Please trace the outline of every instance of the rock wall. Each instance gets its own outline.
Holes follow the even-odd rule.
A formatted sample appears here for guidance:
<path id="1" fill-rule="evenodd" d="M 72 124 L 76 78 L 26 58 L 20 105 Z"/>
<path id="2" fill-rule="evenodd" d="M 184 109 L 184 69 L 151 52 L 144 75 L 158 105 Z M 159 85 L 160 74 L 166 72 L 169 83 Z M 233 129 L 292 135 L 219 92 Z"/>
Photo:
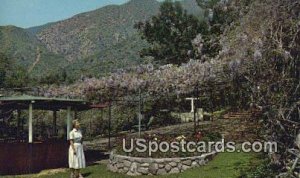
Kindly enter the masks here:
<path id="1" fill-rule="evenodd" d="M 179 158 L 146 158 L 132 157 L 114 154 L 113 151 L 110 155 L 108 167 L 109 171 L 125 174 L 132 176 L 143 175 L 162 175 L 166 174 L 179 173 L 191 168 L 200 166 L 204 165 L 214 157 L 218 153 L 214 151 L 214 152 L 203 154 L 200 156 L 189 157 Z"/>

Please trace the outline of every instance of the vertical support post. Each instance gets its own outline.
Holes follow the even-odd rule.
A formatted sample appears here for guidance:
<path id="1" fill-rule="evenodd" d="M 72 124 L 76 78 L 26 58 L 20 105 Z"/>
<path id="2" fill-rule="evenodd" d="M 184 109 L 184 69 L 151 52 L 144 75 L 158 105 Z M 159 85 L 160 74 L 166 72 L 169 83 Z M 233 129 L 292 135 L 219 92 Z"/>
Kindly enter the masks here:
<path id="1" fill-rule="evenodd" d="M 138 136 L 141 137 L 141 121 L 142 117 L 141 110 L 142 101 L 141 96 L 141 90 L 139 87 L 139 107 L 138 122 Z"/>
<path id="2" fill-rule="evenodd" d="M 78 113 L 77 108 L 74 112 L 74 119 L 78 119 Z"/>
<path id="3" fill-rule="evenodd" d="M 92 133 L 92 121 L 90 116 L 89 121 L 89 136 L 91 139 Z"/>
<path id="4" fill-rule="evenodd" d="M 192 104 L 193 102 L 192 107 L 193 105 L 192 109 L 194 112 L 193 111 L 194 117 L 193 115 L 194 119 L 194 132 L 196 135 L 197 129 L 196 114 L 198 113 L 196 113 L 198 109 L 197 106 L 197 102 L 196 105 L 196 109 L 194 109 L 194 99 L 196 99 L 197 101 L 198 95 L 198 85 L 197 83 L 196 89 L 194 93 L 194 98 L 192 100 Z"/>
<path id="5" fill-rule="evenodd" d="M 26 119 L 22 118 L 21 119 L 21 127 L 22 133 L 24 133 L 24 120 Z M 23 134 L 22 136 L 23 139 Z"/>
<path id="6" fill-rule="evenodd" d="M 210 107 L 211 117 L 211 121 L 214 121 L 213 110 L 214 110 L 213 106 L 214 108 L 213 99 L 213 90 L 210 90 Z"/>
<path id="7" fill-rule="evenodd" d="M 190 100 L 191 102 L 191 111 L 189 112 L 194 113 L 195 107 L 194 103 L 195 99 L 198 99 L 194 97 L 190 97 L 192 98 L 186 98 L 186 100 Z"/>
<path id="8" fill-rule="evenodd" d="M 191 111 L 193 114 L 195 109 L 194 108 L 194 98 L 191 98 Z"/>
<path id="9" fill-rule="evenodd" d="M 108 126 L 109 128 L 108 129 L 109 133 L 108 134 L 108 138 L 109 142 L 108 143 L 108 148 L 110 152 L 111 148 L 111 115 L 112 115 L 111 111 L 112 113 L 111 108 L 112 106 L 110 102 L 109 107 L 109 122 Z"/>
<path id="10" fill-rule="evenodd" d="M 67 109 L 67 140 L 69 140 L 69 134 L 71 130 L 71 106 L 68 106 Z"/>
<path id="11" fill-rule="evenodd" d="M 28 129 L 28 133 L 29 143 L 32 143 L 33 141 L 33 126 L 32 128 L 33 124 L 33 119 L 32 121 L 33 117 L 32 119 L 33 115 L 32 110 L 33 110 L 33 106 L 32 101 L 29 105 L 29 114 Z"/>
<path id="12" fill-rule="evenodd" d="M 57 122 L 57 111 L 55 111 L 57 110 L 53 111 L 53 135 L 55 135 L 56 137 L 57 133 L 57 124 L 56 126 Z"/>
<path id="13" fill-rule="evenodd" d="M 194 128 L 194 133 L 196 134 L 197 129 L 195 128 L 197 127 L 196 120 L 196 112 L 195 108 L 193 114 Z"/>
<path id="14" fill-rule="evenodd" d="M 19 110 L 17 110 L 17 139 L 20 140 L 20 127 L 21 123 L 20 119 L 21 111 Z"/>
<path id="15" fill-rule="evenodd" d="M 197 83 L 196 93 L 197 97 L 196 95 L 196 106 L 197 120 L 197 127 L 199 127 L 200 123 L 199 125 L 200 121 L 200 112 L 199 114 L 200 110 L 200 103 L 199 105 L 200 101 L 200 96 L 199 87 Z"/>

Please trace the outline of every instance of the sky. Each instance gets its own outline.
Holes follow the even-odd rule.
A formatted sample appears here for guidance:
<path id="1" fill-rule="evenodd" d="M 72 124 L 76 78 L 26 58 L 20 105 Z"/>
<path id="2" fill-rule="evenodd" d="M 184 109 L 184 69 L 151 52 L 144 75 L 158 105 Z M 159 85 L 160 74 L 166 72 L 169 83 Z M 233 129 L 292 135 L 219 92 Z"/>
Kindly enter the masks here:
<path id="1" fill-rule="evenodd" d="M 110 4 L 122 4 L 130 0 L 0 0 L 0 26 L 8 25 L 12 25 L 20 27 L 25 28 L 42 25 L 51 22 L 62 20 L 73 16 L 79 13 L 90 11 Z"/>

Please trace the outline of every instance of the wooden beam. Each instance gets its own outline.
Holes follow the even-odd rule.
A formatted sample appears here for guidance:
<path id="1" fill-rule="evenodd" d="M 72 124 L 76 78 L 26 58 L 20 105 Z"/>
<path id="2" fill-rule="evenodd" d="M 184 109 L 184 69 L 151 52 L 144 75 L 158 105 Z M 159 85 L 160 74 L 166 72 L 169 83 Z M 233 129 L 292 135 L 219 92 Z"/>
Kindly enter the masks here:
<path id="1" fill-rule="evenodd" d="M 17 139 L 20 140 L 20 128 L 21 122 L 20 118 L 21 114 L 21 110 L 17 110 Z"/>
<path id="2" fill-rule="evenodd" d="M 33 119 L 32 121 L 33 117 L 32 119 L 33 115 L 33 106 L 32 101 L 29 105 L 29 113 L 28 128 L 28 133 L 29 143 L 32 143 L 33 141 L 33 126 L 32 128 L 33 124 Z"/>
<path id="3" fill-rule="evenodd" d="M 74 118 L 75 120 L 78 119 L 78 112 L 76 108 L 74 111 Z"/>
<path id="4" fill-rule="evenodd" d="M 141 109 L 142 105 L 141 107 L 142 103 L 141 90 L 139 87 L 139 106 L 138 121 L 138 136 L 141 137 L 141 124 L 142 116 Z"/>
<path id="5" fill-rule="evenodd" d="M 112 108 L 111 109 L 112 106 L 110 102 L 109 109 L 109 114 L 108 112 L 109 116 L 108 131 L 109 131 L 108 136 L 108 141 L 109 139 L 108 146 L 108 150 L 111 151 L 111 122 Z"/>
<path id="6" fill-rule="evenodd" d="M 67 109 L 67 140 L 69 140 L 69 134 L 71 130 L 71 106 L 68 106 Z"/>
<path id="7" fill-rule="evenodd" d="M 53 111 L 53 135 L 55 135 L 56 137 L 57 133 L 57 111 L 55 111 L 57 110 Z"/>

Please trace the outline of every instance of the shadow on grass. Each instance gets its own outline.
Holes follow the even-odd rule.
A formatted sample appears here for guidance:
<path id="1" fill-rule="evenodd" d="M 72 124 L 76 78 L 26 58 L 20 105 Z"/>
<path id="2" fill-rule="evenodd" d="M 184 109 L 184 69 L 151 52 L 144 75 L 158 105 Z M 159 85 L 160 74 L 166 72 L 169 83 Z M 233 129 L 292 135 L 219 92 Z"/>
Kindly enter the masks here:
<path id="1" fill-rule="evenodd" d="M 87 163 L 88 166 L 94 165 L 98 164 L 96 162 L 103 160 L 107 160 L 109 157 L 109 155 L 107 155 L 100 151 L 96 150 L 88 150 L 86 151 L 85 152 L 85 156 Z"/>
<path id="2" fill-rule="evenodd" d="M 87 177 L 91 175 L 91 173 L 89 172 L 87 173 L 82 173 L 83 178 L 84 177 Z"/>

